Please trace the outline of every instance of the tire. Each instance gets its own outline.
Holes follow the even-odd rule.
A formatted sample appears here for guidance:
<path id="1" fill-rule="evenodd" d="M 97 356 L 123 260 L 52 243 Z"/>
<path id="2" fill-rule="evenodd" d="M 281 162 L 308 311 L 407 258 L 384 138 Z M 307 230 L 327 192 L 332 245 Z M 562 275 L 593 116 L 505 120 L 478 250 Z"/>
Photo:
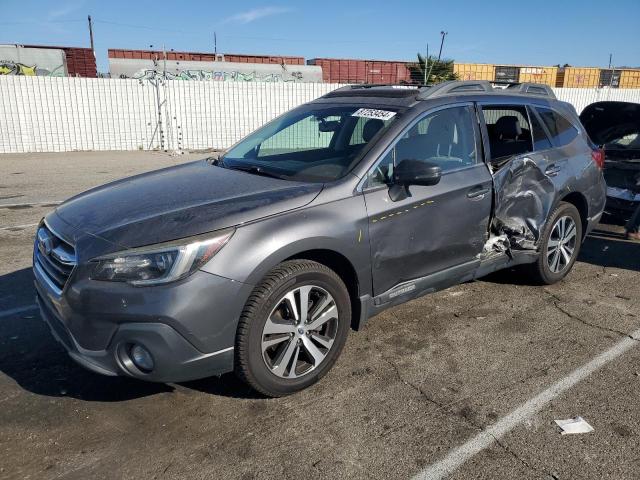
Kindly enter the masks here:
<path id="1" fill-rule="evenodd" d="M 339 356 L 346 341 L 351 322 L 351 304 L 347 288 L 336 273 L 324 265 L 310 260 L 291 260 L 278 265 L 256 287 L 249 298 L 241 315 L 237 331 L 235 350 L 235 372 L 243 381 L 262 394 L 269 397 L 285 396 L 306 388 L 315 383 L 329 371 Z M 303 298 L 307 298 L 307 313 L 302 310 Z"/>
<path id="2" fill-rule="evenodd" d="M 537 261 L 530 265 L 529 273 L 533 281 L 540 284 L 553 284 L 564 278 L 571 270 L 579 254 L 582 241 L 582 223 L 580 215 L 576 207 L 569 203 L 561 202 L 551 214 L 543 231 L 539 247 L 539 255 Z M 568 235 L 572 230 L 571 223 L 575 228 L 575 233 L 571 239 Z M 561 225 L 564 220 L 564 234 Z M 561 235 L 564 235 L 561 240 L 558 244 Z"/>

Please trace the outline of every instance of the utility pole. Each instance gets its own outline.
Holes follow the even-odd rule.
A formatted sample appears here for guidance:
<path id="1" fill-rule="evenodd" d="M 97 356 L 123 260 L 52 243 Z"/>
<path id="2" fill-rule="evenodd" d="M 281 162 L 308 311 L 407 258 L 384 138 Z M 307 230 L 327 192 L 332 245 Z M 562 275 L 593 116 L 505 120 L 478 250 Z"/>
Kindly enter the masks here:
<path id="1" fill-rule="evenodd" d="M 90 39 L 90 47 L 95 56 L 94 44 L 93 33 L 92 24 L 92 20 L 91 15 L 88 15 L 88 24 Z"/>
<path id="2" fill-rule="evenodd" d="M 215 31 L 214 32 L 214 61 L 218 60 L 217 59 L 217 35 Z"/>

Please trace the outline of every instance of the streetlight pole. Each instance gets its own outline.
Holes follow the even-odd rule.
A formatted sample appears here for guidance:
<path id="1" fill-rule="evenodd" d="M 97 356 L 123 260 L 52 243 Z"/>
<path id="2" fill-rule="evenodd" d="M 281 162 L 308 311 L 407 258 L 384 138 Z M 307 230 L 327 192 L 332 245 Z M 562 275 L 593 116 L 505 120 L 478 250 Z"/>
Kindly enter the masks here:
<path id="1" fill-rule="evenodd" d="M 448 32 L 444 31 L 442 31 L 440 32 L 441 36 L 441 43 L 439 52 L 438 57 L 438 61 L 440 61 L 442 52 L 443 46 L 445 39 L 446 35 L 448 35 Z"/>

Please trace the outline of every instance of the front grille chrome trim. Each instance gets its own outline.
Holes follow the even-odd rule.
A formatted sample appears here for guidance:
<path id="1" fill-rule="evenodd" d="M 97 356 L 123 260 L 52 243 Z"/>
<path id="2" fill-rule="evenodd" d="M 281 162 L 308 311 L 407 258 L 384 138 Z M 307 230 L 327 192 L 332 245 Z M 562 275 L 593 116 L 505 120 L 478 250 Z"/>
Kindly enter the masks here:
<path id="1" fill-rule="evenodd" d="M 63 291 L 77 264 L 77 258 L 75 250 L 73 246 L 54 230 L 44 221 L 38 228 L 34 245 L 33 263 L 36 276 L 40 282 L 50 290 L 56 296 L 61 296 Z"/>
<path id="2" fill-rule="evenodd" d="M 59 298 L 62 294 L 62 290 L 52 281 L 50 279 L 46 272 L 42 268 L 38 262 L 34 262 L 33 267 L 35 276 L 38 281 L 45 286 L 53 293 Z"/>

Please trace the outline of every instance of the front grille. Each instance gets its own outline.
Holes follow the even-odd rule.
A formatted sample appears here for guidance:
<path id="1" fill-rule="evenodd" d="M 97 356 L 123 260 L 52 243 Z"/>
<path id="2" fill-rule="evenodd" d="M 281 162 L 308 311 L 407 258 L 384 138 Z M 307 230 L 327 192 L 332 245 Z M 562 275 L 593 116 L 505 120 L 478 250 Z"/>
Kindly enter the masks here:
<path id="1" fill-rule="evenodd" d="M 65 241 L 43 223 L 39 228 L 36 235 L 34 250 L 34 263 L 36 268 L 40 268 L 42 274 L 44 274 L 47 280 L 61 292 L 63 289 L 77 262 L 76 255 L 74 247 Z"/>

